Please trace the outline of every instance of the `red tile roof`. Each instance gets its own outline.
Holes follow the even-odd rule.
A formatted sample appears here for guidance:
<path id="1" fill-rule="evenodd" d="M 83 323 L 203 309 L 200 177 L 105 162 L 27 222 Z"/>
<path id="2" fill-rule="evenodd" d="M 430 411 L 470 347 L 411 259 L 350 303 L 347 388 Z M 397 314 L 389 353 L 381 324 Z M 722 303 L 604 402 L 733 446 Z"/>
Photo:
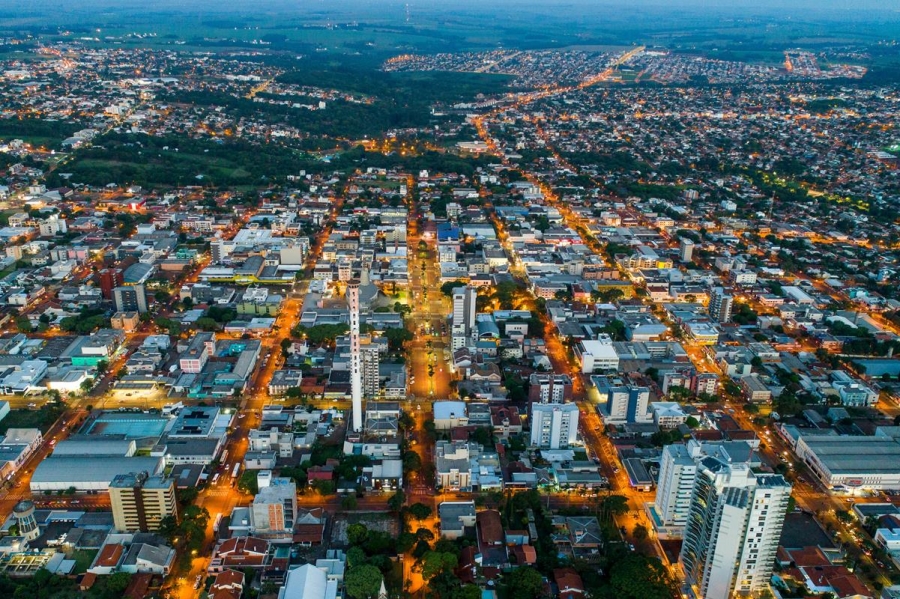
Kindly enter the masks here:
<path id="1" fill-rule="evenodd" d="M 96 565 L 100 567 L 114 567 L 118 565 L 124 553 L 124 546 L 119 544 L 106 544 L 101 550 L 96 562 Z"/>
<path id="2" fill-rule="evenodd" d="M 575 599 L 584 596 L 584 587 L 583 582 L 579 574 L 573 568 L 569 567 L 567 568 L 558 568 L 553 570 L 553 577 L 559 589 L 559 595 L 561 599 Z"/>
<path id="3" fill-rule="evenodd" d="M 486 510 L 476 514 L 476 520 L 478 525 L 479 537 L 482 542 L 489 545 L 493 545 L 502 544 L 504 540 L 502 521 L 499 512 L 495 510 Z"/>

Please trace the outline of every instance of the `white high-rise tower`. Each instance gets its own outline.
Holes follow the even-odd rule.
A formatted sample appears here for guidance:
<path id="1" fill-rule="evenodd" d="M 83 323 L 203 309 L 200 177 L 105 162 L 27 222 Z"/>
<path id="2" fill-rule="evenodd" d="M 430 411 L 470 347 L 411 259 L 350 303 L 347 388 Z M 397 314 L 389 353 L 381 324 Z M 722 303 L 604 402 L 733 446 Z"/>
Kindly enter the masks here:
<path id="1" fill-rule="evenodd" d="M 348 282 L 347 291 L 347 300 L 349 309 L 350 331 L 350 341 L 351 359 L 350 363 L 351 377 L 352 424 L 352 432 L 360 432 L 363 426 L 361 356 L 360 339 L 359 289 L 360 281 L 353 279 Z"/>
<path id="2" fill-rule="evenodd" d="M 707 457 L 699 460 L 680 558 L 689 582 L 695 586 L 701 599 L 728 599 L 736 594 L 757 594 L 768 589 L 792 487 L 780 475 L 754 474 L 748 464 L 729 464 L 713 457 Z"/>

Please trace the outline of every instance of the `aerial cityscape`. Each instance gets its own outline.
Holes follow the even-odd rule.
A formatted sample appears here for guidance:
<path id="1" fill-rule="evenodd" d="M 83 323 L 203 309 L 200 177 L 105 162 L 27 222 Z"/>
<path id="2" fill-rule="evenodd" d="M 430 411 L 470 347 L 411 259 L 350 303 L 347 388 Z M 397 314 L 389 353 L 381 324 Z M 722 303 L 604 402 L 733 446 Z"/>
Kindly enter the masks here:
<path id="1" fill-rule="evenodd" d="M 900 599 L 900 6 L 894 1 L 762 3 L 747 8 L 720 1 L 502 0 L 489 4 L 340 0 L 334 3 L 74 0 L 68 6 L 37 0 L 0 11 L 0 599 L 716 599 L 745 598 Z"/>

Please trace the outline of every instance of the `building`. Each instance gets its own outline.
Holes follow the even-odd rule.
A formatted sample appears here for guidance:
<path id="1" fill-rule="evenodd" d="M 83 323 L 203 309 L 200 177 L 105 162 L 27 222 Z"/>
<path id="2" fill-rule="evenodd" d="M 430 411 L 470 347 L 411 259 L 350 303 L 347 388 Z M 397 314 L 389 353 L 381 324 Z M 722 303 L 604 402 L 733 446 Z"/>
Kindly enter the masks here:
<path id="1" fill-rule="evenodd" d="M 815 475 L 827 486 L 832 489 L 849 492 L 860 492 L 866 489 L 877 490 L 900 490 L 900 445 L 895 438 L 887 436 L 824 436 L 803 434 L 797 441 L 795 449 L 797 456 L 807 464 Z"/>
<path id="2" fill-rule="evenodd" d="M 112 292 L 116 311 L 119 312 L 137 312 L 142 314 L 148 311 L 148 302 L 146 292 L 144 285 L 134 285 L 130 286 L 122 286 L 114 288 Z"/>
<path id="3" fill-rule="evenodd" d="M 93 455 L 59 455 L 55 452 L 37 465 L 31 478 L 30 487 L 33 494 L 43 494 L 47 492 L 63 492 L 73 488 L 78 492 L 108 492 L 110 483 L 118 474 L 131 472 L 146 472 L 151 476 L 162 473 L 166 461 L 161 457 L 132 457 L 114 456 L 101 453 Z"/>
<path id="4" fill-rule="evenodd" d="M 179 366 L 182 371 L 186 373 L 195 374 L 200 373 L 210 357 L 215 354 L 215 335 L 211 332 L 205 332 L 197 334 L 191 339 L 187 348 L 180 356 L 179 361 Z"/>
<path id="5" fill-rule="evenodd" d="M 278 599 L 337 599 L 338 593 L 339 581 L 328 577 L 325 571 L 312 564 L 306 564 L 288 571 L 285 583 L 278 593 Z"/>
<path id="6" fill-rule="evenodd" d="M 652 509 L 655 513 L 654 521 L 657 525 L 659 537 L 681 538 L 687 521 L 699 461 L 707 457 L 714 457 L 727 463 L 748 464 L 753 458 L 753 448 L 747 443 L 742 441 L 730 442 L 704 443 L 692 439 L 686 445 L 676 444 L 665 446 L 662 451 L 656 495 Z"/>
<path id="7" fill-rule="evenodd" d="M 538 373 L 532 373 L 529 378 L 529 393 L 528 398 L 529 402 L 550 403 L 564 403 L 571 400 L 572 396 L 572 380 L 570 376 L 566 374 Z"/>
<path id="8" fill-rule="evenodd" d="M 99 276 L 99 285 L 103 299 L 109 300 L 113 300 L 113 290 L 124 285 L 124 270 L 117 268 L 108 268 L 100 271 Z"/>
<path id="9" fill-rule="evenodd" d="M 619 367 L 619 357 L 613 346 L 611 338 L 606 335 L 601 335 L 599 339 L 595 340 L 586 340 L 582 341 L 576 345 L 575 350 L 576 355 L 582 364 L 582 372 L 587 374 L 611 371 L 617 371 Z"/>
<path id="10" fill-rule="evenodd" d="M 466 402 L 460 401 L 437 401 L 432 404 L 433 408 L 435 430 L 448 430 L 462 426 L 467 426 L 469 422 Z"/>
<path id="11" fill-rule="evenodd" d="M 157 530 L 162 519 L 168 516 L 177 516 L 177 507 L 174 481 L 157 476 L 149 476 L 146 472 L 117 475 L 110 484 L 109 489 L 111 507 L 116 530 L 120 532 L 145 532 Z"/>
<path id="12" fill-rule="evenodd" d="M 681 262 L 692 262 L 692 258 L 693 252 L 695 245 L 691 239 L 687 238 L 681 238 L 679 248 L 679 258 Z"/>
<path id="13" fill-rule="evenodd" d="M 648 411 L 650 394 L 649 388 L 626 383 L 619 378 L 605 377 L 591 377 L 600 395 L 601 401 L 605 400 L 605 412 L 603 416 L 605 423 L 638 423 L 649 422 L 653 421 L 653 415 Z"/>
<path id="14" fill-rule="evenodd" d="M 360 433 L 363 427 L 362 390 L 362 381 L 361 364 L 359 295 L 360 281 L 355 279 L 348 281 L 346 295 L 349 309 L 351 357 L 350 369 L 351 373 L 351 399 L 352 403 L 351 432 Z"/>
<path id="15" fill-rule="evenodd" d="M 360 346 L 360 356 L 361 380 L 363 397 L 368 399 L 375 398 L 380 394 L 380 383 L 379 372 L 380 360 L 379 347 L 376 343 L 371 343 L 371 337 L 368 337 L 369 343 L 362 343 Z"/>
<path id="16" fill-rule="evenodd" d="M 531 446 L 547 449 L 564 449 L 572 446 L 576 443 L 578 429 L 579 411 L 577 404 L 572 403 L 564 404 L 553 404 L 531 403 Z"/>
<path id="17" fill-rule="evenodd" d="M 469 286 L 463 286 L 452 289 L 451 337 L 451 346 L 454 351 L 468 345 L 472 338 L 476 317 L 476 307 L 477 291 L 475 287 Z"/>
<path id="18" fill-rule="evenodd" d="M 440 523 L 440 528 L 441 536 L 451 540 L 455 540 L 465 536 L 466 529 L 473 530 L 476 523 L 476 508 L 473 501 L 443 501 L 438 506 L 438 512 Z"/>
<path id="19" fill-rule="evenodd" d="M 251 534 L 256 537 L 266 539 L 275 542 L 291 542 L 293 535 L 293 530 L 297 513 L 297 500 L 296 485 L 291 479 L 283 478 L 272 478 L 267 486 L 260 488 L 250 507 L 250 520 Z"/>
<path id="20" fill-rule="evenodd" d="M 792 486 L 780 475 L 754 474 L 746 464 L 729 464 L 711 456 L 699 460 L 680 558 L 689 582 L 697 589 L 698 597 L 705 599 L 728 599 L 734 594 L 751 594 L 768 590 Z"/>
<path id="21" fill-rule="evenodd" d="M 733 297 L 725 292 L 722 287 L 716 287 L 711 290 L 708 308 L 710 317 L 716 321 L 722 323 L 730 322 L 732 313 L 733 301 Z"/>
<path id="22" fill-rule="evenodd" d="M 140 321 L 138 312 L 134 311 L 135 312 L 116 312 L 111 318 L 111 328 L 125 331 L 127 333 L 133 332 L 138 328 Z"/>
<path id="23" fill-rule="evenodd" d="M 772 392 L 760 378 L 756 373 L 740 377 L 739 384 L 743 393 L 748 402 L 755 403 L 766 403 L 772 400 Z"/>
<path id="24" fill-rule="evenodd" d="M 681 405 L 676 402 L 650 402 L 650 413 L 652 414 L 653 422 L 662 429 L 672 429 L 677 427 L 686 421 L 688 417 Z"/>

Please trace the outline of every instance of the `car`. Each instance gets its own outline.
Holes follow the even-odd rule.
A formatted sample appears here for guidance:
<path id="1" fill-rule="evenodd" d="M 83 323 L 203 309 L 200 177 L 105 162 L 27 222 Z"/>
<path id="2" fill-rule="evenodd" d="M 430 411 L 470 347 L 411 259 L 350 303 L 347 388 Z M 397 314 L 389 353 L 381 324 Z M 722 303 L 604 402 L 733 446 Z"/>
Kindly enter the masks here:
<path id="1" fill-rule="evenodd" d="M 198 574 L 195 580 L 194 587 L 194 589 L 199 589 L 202 584 L 203 579 L 202 578 L 202 574 Z"/>

